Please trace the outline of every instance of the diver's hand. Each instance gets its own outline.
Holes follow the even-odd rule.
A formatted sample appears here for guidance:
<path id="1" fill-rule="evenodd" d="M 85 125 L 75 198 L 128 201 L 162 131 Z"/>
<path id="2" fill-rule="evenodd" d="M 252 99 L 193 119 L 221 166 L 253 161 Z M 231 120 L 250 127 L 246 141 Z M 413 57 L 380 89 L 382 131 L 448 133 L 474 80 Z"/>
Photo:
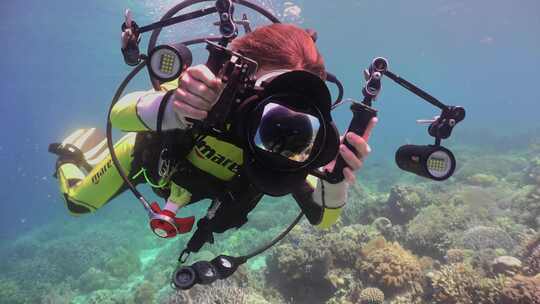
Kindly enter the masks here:
<path id="1" fill-rule="evenodd" d="M 367 143 L 371 134 L 372 130 L 375 126 L 378 120 L 375 116 L 369 123 L 363 136 L 360 136 L 352 132 L 348 132 L 345 136 L 346 140 L 352 145 L 357 152 L 355 153 L 349 149 L 345 144 L 340 144 L 339 152 L 345 161 L 347 165 L 343 170 L 344 177 L 347 183 L 352 184 L 356 181 L 355 171 L 359 170 L 362 166 L 364 161 L 371 151 L 370 147 Z M 324 170 L 331 172 L 335 164 L 335 160 L 325 166 Z"/>
<path id="2" fill-rule="evenodd" d="M 213 107 L 222 91 L 223 87 L 221 80 L 216 77 L 205 65 L 196 65 L 185 70 L 179 79 L 179 85 L 173 96 L 174 110 L 179 119 L 187 117 L 198 120 L 202 120 L 206 118 L 209 110 Z"/>
<path id="3" fill-rule="evenodd" d="M 121 36 L 121 47 L 122 49 L 126 49 L 128 45 L 129 42 L 133 42 L 137 43 L 138 42 L 138 38 L 134 32 L 132 26 L 132 15 L 130 10 L 126 9 L 124 14 L 125 20 L 124 22 L 126 27 L 125 30 L 122 31 Z"/>

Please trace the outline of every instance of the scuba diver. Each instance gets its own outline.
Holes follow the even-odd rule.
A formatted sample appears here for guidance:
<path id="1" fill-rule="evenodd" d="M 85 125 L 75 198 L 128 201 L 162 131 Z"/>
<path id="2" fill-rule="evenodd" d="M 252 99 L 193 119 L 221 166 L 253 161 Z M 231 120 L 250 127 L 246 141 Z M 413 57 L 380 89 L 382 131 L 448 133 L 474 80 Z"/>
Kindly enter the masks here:
<path id="1" fill-rule="evenodd" d="M 156 133 L 159 120 L 163 132 L 189 130 L 196 121 L 203 121 L 215 104 L 224 88 L 223 81 L 204 64 L 186 68 L 178 79 L 161 84 L 160 90 L 133 92 L 122 97 L 112 108 L 110 119 L 112 126 L 128 133 L 115 143 L 114 150 L 122 167 L 134 184 L 147 183 L 166 201 L 162 208 L 156 203 L 151 204 L 152 210 L 158 214 L 174 218 L 177 226 L 176 233 L 190 232 L 195 221 L 193 217 L 177 218 L 176 215 L 181 207 L 205 198 L 214 200 L 209 212 L 220 214 L 220 223 L 213 226 L 213 232 L 220 232 L 233 227 L 239 227 L 247 221 L 247 215 L 262 197 L 261 193 L 242 172 L 245 148 L 229 141 L 209 135 L 195 136 L 193 148 L 188 151 L 177 150 L 174 169 L 164 159 L 163 154 L 172 151 L 165 151 Z M 59 155 L 55 173 L 68 210 L 73 215 L 86 214 L 97 210 L 127 189 L 107 150 L 107 140 L 96 128 L 77 130 L 62 142 L 51 145 L 50 151 Z M 314 33 L 290 24 L 273 24 L 258 28 L 242 37 L 236 38 L 228 45 L 230 49 L 255 61 L 259 65 L 255 75 L 256 82 L 264 82 L 288 71 L 297 70 L 307 71 L 325 80 L 326 73 L 323 59 L 316 46 Z M 310 155 L 316 137 L 317 121 L 309 116 L 281 106 L 265 107 L 256 137 L 265 151 L 301 161 Z M 324 213 L 317 226 L 328 227 L 338 219 L 340 210 L 346 203 L 348 186 L 356 181 L 355 172 L 359 170 L 371 150 L 367 141 L 377 119 L 373 117 L 363 137 L 348 131 L 342 139 L 339 152 L 346 163 L 342 173 L 346 180 L 333 184 L 311 175 L 307 178 L 311 200 L 320 206 L 324 200 Z M 150 223 L 153 230 L 161 237 L 172 237 L 177 234 L 161 221 L 157 220 Z M 128 18 L 122 37 L 122 50 L 136 39 Z M 330 172 L 335 162 L 330 162 L 323 169 Z M 350 149 L 342 142 L 347 141 L 354 149 Z M 251 117 L 241 117 L 242 121 Z M 162 170 L 169 171 L 163 175 Z"/>
<path id="2" fill-rule="evenodd" d="M 430 145 L 403 145 L 396 151 L 395 160 L 400 169 L 437 181 L 447 180 L 454 172 L 457 163 L 451 151 L 441 145 L 441 140 L 449 138 L 454 127 L 465 118 L 465 110 L 459 106 L 446 105 L 410 82 L 388 70 L 388 60 L 378 56 L 364 72 L 363 101 L 349 99 L 353 116 L 346 132 L 341 139 L 330 112 L 343 102 L 343 86 L 336 76 L 326 70 L 323 59 L 316 46 L 317 33 L 291 24 L 283 24 L 267 10 L 247 0 L 215 0 L 214 5 L 174 16 L 183 9 L 209 0 L 184 0 L 169 10 L 158 22 L 139 27 L 127 10 L 122 26 L 121 49 L 125 64 L 135 67 L 119 86 L 109 108 L 106 137 L 95 128 L 77 130 L 60 143 L 52 143 L 48 150 L 58 156 L 55 173 L 68 210 L 73 215 L 87 214 L 100 208 L 126 189 L 132 192 L 148 214 L 150 228 L 160 238 L 170 238 L 193 230 L 195 217 L 176 217 L 181 208 L 204 199 L 212 200 L 206 215 L 198 220 L 195 230 L 178 259 L 179 264 L 170 281 L 176 289 L 188 289 L 197 284 L 207 284 L 231 276 L 240 265 L 275 245 L 305 216 L 311 225 L 325 229 L 337 221 L 347 201 L 347 191 L 371 150 L 367 142 L 377 121 L 377 110 L 371 106 L 381 92 L 381 78 L 385 76 L 439 109 L 441 113 L 433 119 L 420 121 L 429 124 L 428 132 L 436 141 Z M 214 241 L 213 234 L 241 227 L 248 221 L 248 216 L 264 195 L 282 196 L 291 194 L 301 211 L 286 230 L 261 248 L 241 256 L 220 255 L 209 261 L 197 261 L 191 265 L 184 265 L 191 253 Z M 215 36 L 155 46 L 162 28 L 208 15 L 218 12 L 220 37 Z M 234 18 L 234 4 L 242 5 L 261 14 L 274 24 L 252 30 L 246 13 L 240 20 Z M 127 85 L 142 68 L 148 68 L 153 90 L 122 94 Z M 206 64 L 191 66 L 193 56 L 188 46 L 204 42 L 209 53 Z M 135 188 L 139 184 L 148 184 L 166 203 L 150 202 Z M 140 34 L 152 31 L 147 54 L 140 54 Z M 112 137 L 112 127 L 128 133 L 114 144 Z M 326 82 L 336 85 L 338 93 L 334 103 Z M 245 35 L 238 37 L 237 24 L 244 28 Z"/>

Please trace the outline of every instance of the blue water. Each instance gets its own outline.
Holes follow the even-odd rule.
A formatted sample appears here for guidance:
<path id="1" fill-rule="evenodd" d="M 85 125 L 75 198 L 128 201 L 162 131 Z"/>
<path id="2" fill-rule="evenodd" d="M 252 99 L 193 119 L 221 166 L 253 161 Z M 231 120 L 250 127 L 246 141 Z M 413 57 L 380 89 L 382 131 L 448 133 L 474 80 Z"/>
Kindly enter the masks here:
<path id="1" fill-rule="evenodd" d="M 536 0 L 511 1 L 507 0 L 476 0 L 472 1 L 440 0 L 395 1 L 387 0 L 291 1 L 301 9 L 300 16 L 283 15 L 283 10 L 293 4 L 267 0 L 263 4 L 279 13 L 284 19 L 318 31 L 318 45 L 328 68 L 342 80 L 347 98 L 361 99 L 362 72 L 376 55 L 388 58 L 391 70 L 413 82 L 449 104 L 465 106 L 467 119 L 456 128 L 452 138 L 446 145 L 483 145 L 492 150 L 505 150 L 524 143 L 539 130 L 540 91 L 538 87 L 540 64 L 540 2 Z M 119 48 L 119 31 L 124 9 L 130 7 L 139 25 L 154 21 L 176 1 L 35 0 L 13 1 L 5 0 L 0 3 L 0 36 L 2 40 L 0 60 L 0 131 L 0 187 L 1 191 L 0 236 L 2 243 L 7 243 L 32 231 L 38 231 L 50 224 L 62 222 L 69 224 L 100 222 L 100 215 L 114 209 L 118 220 L 127 214 L 141 217 L 141 226 L 146 225 L 140 207 L 126 195 L 99 211 L 91 220 L 68 217 L 53 175 L 55 157 L 47 153 L 48 144 L 62 139 L 76 128 L 97 126 L 104 129 L 109 102 L 117 86 L 131 69 L 123 63 Z M 383 92 L 375 104 L 379 111 L 379 123 L 371 139 L 373 152 L 366 164 L 366 170 L 382 163 L 391 165 L 395 149 L 406 142 L 431 143 L 425 128 L 414 123 L 416 119 L 439 115 L 435 109 L 388 79 L 383 83 Z M 188 37 L 194 32 L 209 33 L 217 31 L 203 22 L 174 28 L 165 37 Z M 342 132 L 351 116 L 346 105 L 335 111 L 334 119 Z M 140 76 L 128 90 L 149 88 L 147 76 Z M 488 139 L 505 137 L 494 146 Z M 205 55 L 203 50 L 196 57 L 200 62 Z"/>

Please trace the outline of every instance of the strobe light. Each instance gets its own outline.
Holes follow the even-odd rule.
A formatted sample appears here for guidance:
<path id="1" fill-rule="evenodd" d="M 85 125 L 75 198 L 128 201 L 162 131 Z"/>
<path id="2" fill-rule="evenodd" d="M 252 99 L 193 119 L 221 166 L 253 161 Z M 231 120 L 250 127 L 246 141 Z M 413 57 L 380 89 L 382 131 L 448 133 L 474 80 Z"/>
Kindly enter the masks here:
<path id="1" fill-rule="evenodd" d="M 396 162 L 399 168 L 406 171 L 428 178 L 439 181 L 445 180 L 453 175 L 456 165 L 455 158 L 451 151 L 441 146 L 431 145 L 404 145 L 399 148 L 396 153 Z"/>
<path id="2" fill-rule="evenodd" d="M 154 48 L 149 55 L 149 69 L 152 76 L 162 82 L 165 82 L 173 80 L 179 77 L 184 70 L 192 64 L 192 55 L 190 50 L 184 45 L 178 42 L 177 44 L 161 45 Z"/>

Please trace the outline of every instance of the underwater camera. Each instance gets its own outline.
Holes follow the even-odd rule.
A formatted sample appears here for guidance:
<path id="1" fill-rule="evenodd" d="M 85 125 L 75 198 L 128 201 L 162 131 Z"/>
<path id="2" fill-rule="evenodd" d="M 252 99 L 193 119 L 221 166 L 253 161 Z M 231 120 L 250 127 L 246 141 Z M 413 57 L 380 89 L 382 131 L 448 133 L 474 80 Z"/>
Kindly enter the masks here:
<path id="1" fill-rule="evenodd" d="M 191 45 L 205 43 L 209 54 L 206 65 L 225 85 L 215 105 L 208 113 L 207 118 L 201 121 L 188 119 L 192 127 L 184 138 L 209 135 L 245 148 L 242 171 L 261 194 L 280 196 L 291 194 L 303 185 L 309 174 L 333 184 L 343 181 L 344 160 L 339 154 L 339 134 L 330 112 L 343 102 L 343 85 L 331 72 L 324 80 L 310 72 L 298 70 L 275 71 L 256 80 L 257 62 L 226 47 L 239 34 L 238 25 L 246 34 L 252 30 L 246 13 L 239 19 L 234 18 L 234 5 L 239 4 L 260 14 L 273 23 L 280 22 L 273 14 L 258 5 L 246 0 L 185 0 L 167 11 L 160 21 L 140 28 L 127 11 L 122 28 L 123 32 L 129 30 L 133 37 L 121 48 L 125 63 L 135 67 L 119 86 L 112 100 L 108 116 L 128 84 L 143 68 L 147 68 L 153 88 L 159 91 L 162 83 L 177 79 L 192 63 Z M 347 131 L 363 136 L 372 118 L 377 117 L 377 110 L 371 106 L 381 93 L 383 76 L 388 78 L 441 110 L 441 114 L 434 119 L 422 122 L 429 123 L 428 134 L 436 139 L 433 145 L 404 145 L 396 151 L 396 163 L 400 169 L 440 182 L 450 177 L 455 170 L 456 162 L 452 152 L 441 145 L 441 141 L 450 137 L 453 128 L 466 117 L 463 107 L 446 105 L 413 84 L 390 71 L 388 61 L 382 57 L 376 57 L 364 72 L 365 82 L 362 91 L 363 98 L 361 102 L 353 100 L 350 108 L 353 116 Z M 188 266 L 184 265 L 190 253 L 198 251 L 205 243 L 213 243 L 212 235 L 197 230 L 179 257 L 179 266 L 172 275 L 171 284 L 178 289 L 188 289 L 197 284 L 207 284 L 229 277 L 239 266 L 277 243 L 305 216 L 311 221 L 313 215 L 303 209 L 292 223 L 279 235 L 266 245 L 246 255 L 236 257 L 221 255 L 210 261 L 198 261 Z M 112 126 L 109 118 L 107 124 L 108 147 L 114 164 L 126 184 L 147 211 L 154 233 L 160 237 L 167 238 L 177 235 L 190 223 L 159 212 L 157 203 L 150 204 L 136 188 L 123 170 L 113 149 Z M 197 38 L 179 43 L 155 45 L 162 28 L 215 13 L 218 17 L 219 36 Z M 178 149 L 190 151 L 194 144 L 190 139 L 180 143 L 177 136 L 172 141 L 161 128 L 166 102 L 161 102 L 158 113 L 156 131 L 163 139 L 158 171 L 161 177 L 168 177 L 175 165 L 172 155 L 178 155 Z M 152 31 L 146 56 L 139 50 L 140 34 Z M 183 14 L 176 15 L 187 7 L 205 2 L 213 2 L 213 5 Z M 337 85 L 338 95 L 334 103 L 325 81 Z M 333 170 L 329 172 L 319 169 L 336 159 Z M 173 92 L 169 90 L 161 100 L 168 100 Z M 317 40 L 316 32 L 310 31 L 312 39 Z M 343 142 L 348 148 L 355 151 L 348 141 Z"/>

